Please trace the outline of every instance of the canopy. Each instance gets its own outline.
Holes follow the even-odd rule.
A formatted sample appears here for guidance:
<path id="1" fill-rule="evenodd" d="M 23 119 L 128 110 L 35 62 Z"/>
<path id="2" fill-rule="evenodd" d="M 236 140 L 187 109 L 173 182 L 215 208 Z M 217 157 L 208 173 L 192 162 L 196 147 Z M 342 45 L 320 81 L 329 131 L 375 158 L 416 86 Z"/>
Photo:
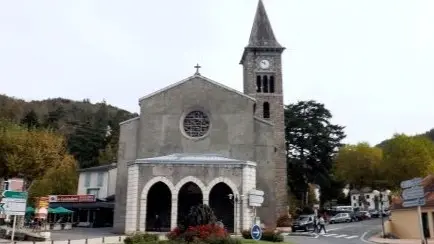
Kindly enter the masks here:
<path id="1" fill-rule="evenodd" d="M 35 209 L 33 207 L 29 206 L 27 207 L 25 212 L 28 213 L 34 213 L 35 211 Z"/>
<path id="2" fill-rule="evenodd" d="M 48 212 L 49 214 L 53 214 L 57 213 L 55 209 L 51 208 L 48 208 Z"/>
<path id="3" fill-rule="evenodd" d="M 58 214 L 64 214 L 73 213 L 73 211 L 67 209 L 60 206 L 60 207 L 55 208 L 53 213 Z"/>

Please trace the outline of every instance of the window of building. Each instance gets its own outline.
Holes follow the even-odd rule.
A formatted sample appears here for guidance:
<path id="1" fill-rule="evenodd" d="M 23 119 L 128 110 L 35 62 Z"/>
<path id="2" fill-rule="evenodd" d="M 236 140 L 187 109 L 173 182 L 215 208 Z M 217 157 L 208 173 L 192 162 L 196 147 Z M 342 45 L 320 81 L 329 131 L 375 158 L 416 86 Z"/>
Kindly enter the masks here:
<path id="1" fill-rule="evenodd" d="M 370 195 L 366 195 L 366 199 L 370 199 Z"/>
<path id="2" fill-rule="evenodd" d="M 98 175 L 97 181 L 97 185 L 98 187 L 102 187 L 103 185 L 104 174 L 103 172 L 99 172 Z"/>
<path id="3" fill-rule="evenodd" d="M 99 189 L 100 188 L 90 188 L 88 189 L 87 189 L 86 193 L 89 195 L 96 195 L 94 196 L 98 197 Z"/>
<path id="4" fill-rule="evenodd" d="M 91 173 L 87 172 L 89 173 L 85 173 L 85 180 L 84 185 L 85 187 L 89 187 L 90 186 L 91 178 Z"/>
<path id="5" fill-rule="evenodd" d="M 268 93 L 269 92 L 268 85 L 269 85 L 268 82 L 268 76 L 264 75 L 263 78 L 263 91 L 264 93 Z"/>
<path id="6" fill-rule="evenodd" d="M 210 121 L 208 115 L 201 111 L 192 111 L 185 116 L 183 123 L 184 130 L 187 136 L 194 138 L 202 137 L 203 136 L 209 131 L 210 125 Z"/>
<path id="7" fill-rule="evenodd" d="M 263 118 L 270 118 L 270 104 L 268 102 L 264 102 L 263 105 Z"/>
<path id="8" fill-rule="evenodd" d="M 261 76 L 258 75 L 256 78 L 256 92 L 261 92 L 261 85 L 262 87 L 261 82 Z"/>
<path id="9" fill-rule="evenodd" d="M 274 76 L 270 76 L 269 79 L 269 91 L 270 93 L 274 93 L 275 91 Z"/>
<path id="10" fill-rule="evenodd" d="M 353 196 L 353 200 L 356 200 L 356 196 Z"/>

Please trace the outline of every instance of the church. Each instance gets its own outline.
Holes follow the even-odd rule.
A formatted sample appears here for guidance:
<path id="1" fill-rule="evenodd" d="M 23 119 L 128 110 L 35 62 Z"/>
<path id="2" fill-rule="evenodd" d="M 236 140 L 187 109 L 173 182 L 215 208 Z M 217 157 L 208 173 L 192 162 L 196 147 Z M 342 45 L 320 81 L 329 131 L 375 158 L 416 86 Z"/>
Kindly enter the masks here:
<path id="1" fill-rule="evenodd" d="M 182 217 L 187 215 L 192 205 L 207 204 L 213 209 L 217 218 L 229 231 L 237 233 L 242 230 L 249 229 L 257 216 L 265 226 L 274 226 L 278 217 L 287 211 L 287 172 L 285 152 L 284 109 L 282 70 L 282 54 L 285 49 L 276 39 L 262 1 L 259 0 L 248 44 L 244 49 L 240 63 L 243 68 L 244 92 L 228 87 L 200 74 L 199 65 L 193 76 L 189 77 L 139 99 L 140 116 L 121 123 L 117 168 L 116 199 L 114 215 L 114 231 L 118 233 L 129 233 L 139 231 L 168 231 L 176 227 Z M 249 193 L 257 189 L 264 192 L 264 200 L 261 207 L 253 208 L 249 202 Z"/>

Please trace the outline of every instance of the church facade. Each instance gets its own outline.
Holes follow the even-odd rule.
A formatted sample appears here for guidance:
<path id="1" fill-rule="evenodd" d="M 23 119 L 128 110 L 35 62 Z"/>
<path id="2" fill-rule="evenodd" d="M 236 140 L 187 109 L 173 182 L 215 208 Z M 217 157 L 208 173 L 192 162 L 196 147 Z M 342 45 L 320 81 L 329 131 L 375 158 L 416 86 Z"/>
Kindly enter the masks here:
<path id="1" fill-rule="evenodd" d="M 264 203 L 255 211 L 265 225 L 272 227 L 279 216 L 287 211 L 287 175 L 285 151 L 284 117 L 281 55 L 284 49 L 276 40 L 263 4 L 260 0 L 257 9 L 248 45 L 244 49 L 240 64 L 243 66 L 244 80 L 244 91 L 240 92 L 203 76 L 198 71 L 192 76 L 139 99 L 140 116 L 121 123 L 120 128 L 114 231 L 120 233 L 140 231 L 167 231 L 176 227 L 180 220 L 187 215 L 190 207 L 199 204 L 208 204 L 228 230 L 237 232 L 241 230 L 250 228 L 254 220 L 255 210 L 249 206 L 248 193 L 255 189 L 264 191 Z"/>

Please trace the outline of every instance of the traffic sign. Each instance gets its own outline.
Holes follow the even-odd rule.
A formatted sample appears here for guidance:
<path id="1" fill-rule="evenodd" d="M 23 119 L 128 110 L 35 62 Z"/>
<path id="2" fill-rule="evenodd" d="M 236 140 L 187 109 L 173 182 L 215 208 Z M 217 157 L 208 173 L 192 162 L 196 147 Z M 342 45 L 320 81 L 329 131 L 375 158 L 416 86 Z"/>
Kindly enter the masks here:
<path id="1" fill-rule="evenodd" d="M 401 182 L 400 185 L 402 189 L 410 188 L 416 186 L 420 185 L 421 184 L 423 179 L 421 178 L 412 178 L 414 179 L 403 181 Z"/>
<path id="2" fill-rule="evenodd" d="M 415 186 L 415 187 L 404 189 L 402 193 L 402 196 L 404 200 L 407 200 L 419 198 L 424 198 L 425 194 L 424 187 L 422 186 Z"/>
<path id="3" fill-rule="evenodd" d="M 262 235 L 262 230 L 259 226 L 255 224 L 251 229 L 251 236 L 253 240 L 257 240 L 257 241 L 261 239 Z"/>
<path id="4" fill-rule="evenodd" d="M 5 190 L 7 191 L 3 191 L 2 196 L 6 198 L 14 198 L 23 199 L 27 199 L 28 195 L 28 193 L 27 192 L 23 192 L 15 191 Z"/>
<path id="5" fill-rule="evenodd" d="M 416 207 L 425 205 L 425 200 L 424 198 L 420 198 L 418 199 L 414 199 L 406 201 L 403 202 L 402 206 L 405 207 Z"/>
<path id="6" fill-rule="evenodd" d="M 262 206 L 262 205 L 264 201 L 264 191 L 254 189 L 249 192 L 249 206 L 254 207 L 258 207 Z"/>
<path id="7" fill-rule="evenodd" d="M 26 205 L 26 199 L 14 198 L 3 198 L 1 202 L 2 203 L 2 207 L 4 214 L 9 215 L 25 215 Z"/>

